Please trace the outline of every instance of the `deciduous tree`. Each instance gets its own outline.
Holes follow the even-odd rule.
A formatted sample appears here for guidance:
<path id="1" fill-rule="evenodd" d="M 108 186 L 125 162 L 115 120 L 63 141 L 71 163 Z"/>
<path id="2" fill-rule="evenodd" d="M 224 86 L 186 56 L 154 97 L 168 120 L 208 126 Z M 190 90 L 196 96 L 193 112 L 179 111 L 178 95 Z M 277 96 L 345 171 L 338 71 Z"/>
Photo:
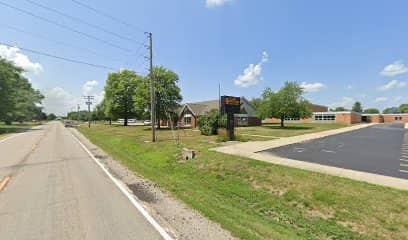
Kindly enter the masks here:
<path id="1" fill-rule="evenodd" d="M 361 113 L 362 112 L 363 112 L 362 104 L 358 101 L 354 103 L 352 109 L 352 111 Z"/>
<path id="2" fill-rule="evenodd" d="M 182 100 L 181 91 L 178 85 L 179 77 L 176 73 L 161 66 L 159 67 L 154 67 L 153 72 L 154 76 L 155 88 L 155 99 L 156 105 L 155 105 L 157 125 L 160 129 L 160 120 L 165 120 L 166 118 L 170 121 L 175 117 L 177 117 L 177 111 L 179 107 Z M 143 88 L 138 89 L 135 98 L 138 107 L 138 111 L 142 112 L 145 115 L 149 116 L 151 107 L 150 102 L 150 77 L 148 76 L 144 78 Z"/>
<path id="3" fill-rule="evenodd" d="M 368 108 L 364 110 L 364 113 L 371 114 L 377 114 L 381 112 L 376 108 Z"/>
<path id="4" fill-rule="evenodd" d="M 276 118 L 280 119 L 281 127 L 284 127 L 285 118 L 305 118 L 310 117 L 312 113 L 309 107 L 310 103 L 303 98 L 304 90 L 295 82 L 286 82 L 283 88 L 276 92 L 274 92 L 269 88 L 265 89 L 262 96 L 262 102 L 259 107 L 257 113 L 259 117 L 264 118 Z"/>
<path id="5" fill-rule="evenodd" d="M 12 121 L 20 121 L 31 120 L 39 117 L 41 110 L 41 102 L 44 97 L 39 91 L 34 89 L 31 84 L 23 75 L 23 69 L 16 66 L 11 62 L 4 59 L 0 58 L 0 119 L 10 125 Z"/>
<path id="6" fill-rule="evenodd" d="M 142 87 L 142 77 L 136 74 L 134 71 L 124 70 L 117 73 L 110 73 L 107 80 L 105 88 L 105 101 L 104 99 L 106 105 L 105 114 L 114 118 L 124 118 L 124 126 L 127 126 L 129 118 L 136 116 L 136 109 L 134 97 L 138 88 Z"/>

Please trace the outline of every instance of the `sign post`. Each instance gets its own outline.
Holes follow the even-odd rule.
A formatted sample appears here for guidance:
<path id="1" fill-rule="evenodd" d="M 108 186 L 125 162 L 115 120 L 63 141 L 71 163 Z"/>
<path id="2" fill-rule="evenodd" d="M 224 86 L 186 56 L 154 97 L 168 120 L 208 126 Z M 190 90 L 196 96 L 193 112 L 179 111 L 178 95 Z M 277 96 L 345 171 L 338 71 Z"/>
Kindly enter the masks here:
<path id="1" fill-rule="evenodd" d="M 223 114 L 227 114 L 227 129 L 230 142 L 231 140 L 232 142 L 235 138 L 234 131 L 235 123 L 234 114 L 236 114 L 240 113 L 241 105 L 240 101 L 240 97 L 226 96 L 221 96 L 221 113 Z"/>

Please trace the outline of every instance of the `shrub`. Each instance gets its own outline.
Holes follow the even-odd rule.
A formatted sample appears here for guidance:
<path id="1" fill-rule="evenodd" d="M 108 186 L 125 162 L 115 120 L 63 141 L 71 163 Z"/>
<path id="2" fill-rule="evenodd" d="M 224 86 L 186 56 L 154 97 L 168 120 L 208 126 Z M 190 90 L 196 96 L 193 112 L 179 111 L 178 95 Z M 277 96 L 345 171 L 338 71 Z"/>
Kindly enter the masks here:
<path id="1" fill-rule="evenodd" d="M 211 135 L 216 135 L 218 127 L 219 127 L 226 123 L 225 117 L 220 115 L 220 112 L 217 110 L 211 110 L 207 115 L 199 117 L 197 122 L 199 130 L 200 130 L 201 134 L 208 136 Z"/>

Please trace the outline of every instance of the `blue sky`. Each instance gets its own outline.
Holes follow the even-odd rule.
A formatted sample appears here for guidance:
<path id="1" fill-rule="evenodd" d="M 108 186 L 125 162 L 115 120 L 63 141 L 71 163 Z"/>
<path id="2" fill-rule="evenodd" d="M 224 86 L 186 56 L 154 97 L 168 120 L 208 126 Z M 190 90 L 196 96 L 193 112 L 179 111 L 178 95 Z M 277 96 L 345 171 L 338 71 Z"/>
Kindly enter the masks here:
<path id="1" fill-rule="evenodd" d="M 285 81 L 297 81 L 308 90 L 306 97 L 314 103 L 335 106 L 350 106 L 356 100 L 361 101 L 364 107 L 375 107 L 382 108 L 408 102 L 408 56 L 406 23 L 408 19 L 406 12 L 408 1 L 373 1 L 277 0 L 252 1 L 246 0 L 176 0 L 172 1 L 156 0 L 143 1 L 129 0 L 108 1 L 104 0 L 86 0 L 87 4 L 154 34 L 154 63 L 171 69 L 179 74 L 183 97 L 185 102 L 213 99 L 218 97 L 218 83 L 221 83 L 223 94 L 251 97 L 259 96 L 265 87 L 279 89 Z M 137 42 L 144 42 L 146 38 L 143 32 L 120 24 L 86 9 L 69 0 L 54 1 L 50 0 L 30 0 L 84 20 L 134 40 L 130 41 L 119 38 L 38 7 L 25 0 L 0 0 L 0 42 L 50 53 L 60 56 L 113 67 L 114 69 L 127 68 L 146 74 L 147 62 L 140 55 L 148 52 Z M 62 114 L 70 110 L 78 103 L 83 103 L 81 96 L 85 94 L 95 95 L 100 100 L 108 70 L 74 64 L 0 45 L 0 55 L 13 60 L 28 70 L 27 76 L 46 96 L 44 104 L 47 111 Z M 17 7 L 117 45 L 128 50 L 119 49 L 45 22 L 5 6 L 1 2 Z"/>

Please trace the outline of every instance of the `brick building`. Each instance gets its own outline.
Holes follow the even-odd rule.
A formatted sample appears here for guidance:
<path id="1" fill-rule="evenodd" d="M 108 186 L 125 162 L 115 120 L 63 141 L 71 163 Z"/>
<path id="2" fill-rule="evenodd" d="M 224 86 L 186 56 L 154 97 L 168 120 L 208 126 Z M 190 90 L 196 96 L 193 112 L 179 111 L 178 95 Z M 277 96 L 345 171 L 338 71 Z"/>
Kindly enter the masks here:
<path id="1" fill-rule="evenodd" d="M 288 118 L 284 120 L 287 122 L 310 123 L 340 123 L 353 124 L 362 122 L 373 123 L 380 123 L 403 122 L 408 123 L 408 113 L 390 114 L 367 114 L 350 111 L 346 111 L 338 112 L 328 111 L 328 108 L 320 105 L 311 104 L 311 109 L 313 113 L 311 118 L 300 119 L 298 118 Z M 280 123 L 280 119 L 271 118 L 263 119 L 263 123 Z M 321 111 L 314 111 L 319 110 Z"/>
<path id="2" fill-rule="evenodd" d="M 198 117 L 208 114 L 212 109 L 220 109 L 219 100 L 212 100 L 208 101 L 191 103 L 187 103 L 182 106 L 179 112 L 179 125 L 182 127 L 188 127 L 197 128 L 197 121 Z M 235 122 L 236 126 L 256 126 L 261 125 L 261 121 L 256 115 L 256 111 L 254 107 L 250 104 L 248 100 L 241 96 L 241 114 L 235 114 Z"/>

